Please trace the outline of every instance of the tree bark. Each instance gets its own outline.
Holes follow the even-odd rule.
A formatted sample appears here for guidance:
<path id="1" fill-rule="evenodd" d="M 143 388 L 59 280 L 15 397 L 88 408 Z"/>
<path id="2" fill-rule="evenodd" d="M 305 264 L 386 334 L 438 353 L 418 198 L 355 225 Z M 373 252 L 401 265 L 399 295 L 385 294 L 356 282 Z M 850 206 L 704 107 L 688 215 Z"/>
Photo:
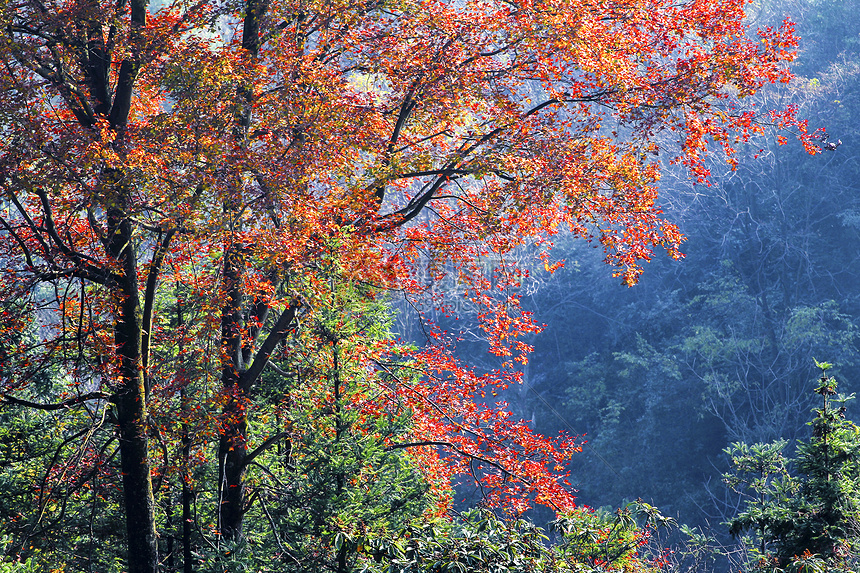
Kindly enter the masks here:
<path id="1" fill-rule="evenodd" d="M 148 454 L 147 413 L 146 393 L 142 357 L 142 314 L 131 222 L 125 214 L 126 192 L 120 187 L 117 191 L 117 206 L 110 210 L 108 216 L 108 251 L 121 268 L 117 284 L 113 286 L 115 313 L 114 335 L 119 362 L 118 382 L 112 398 L 116 411 L 119 434 L 124 500 L 128 541 L 128 564 L 130 573 L 156 573 L 158 569 L 158 551 L 154 512 L 154 502 Z"/>
<path id="2" fill-rule="evenodd" d="M 226 249 L 223 272 L 224 288 L 224 304 L 221 309 L 222 387 L 227 399 L 222 415 L 222 426 L 219 444 L 219 530 L 224 539 L 241 541 L 246 498 L 245 493 L 245 477 L 248 464 L 261 452 L 283 437 L 277 435 L 277 440 L 264 442 L 254 452 L 248 453 L 248 426 L 247 411 L 249 395 L 278 344 L 282 342 L 292 328 L 301 302 L 295 299 L 280 313 L 259 348 L 255 348 L 257 331 L 249 340 L 242 341 L 243 322 L 241 307 L 243 298 L 242 281 L 245 269 L 245 259 L 240 246 L 231 243 Z M 256 304 L 251 322 L 264 322 L 269 310 L 268 304 Z"/>
<path id="3" fill-rule="evenodd" d="M 245 486 L 244 479 L 246 471 L 247 443 L 247 418 L 240 403 L 241 398 L 231 398 L 225 409 L 225 416 L 233 416 L 226 431 L 222 433 L 219 446 L 220 471 L 219 488 L 219 531 L 223 538 L 232 541 L 240 541 L 243 536 L 243 511 L 245 503 Z"/>
<path id="4" fill-rule="evenodd" d="M 245 388 L 240 384 L 243 358 L 241 334 L 242 326 L 241 308 L 242 300 L 242 281 L 245 263 L 240 244 L 232 243 L 225 248 L 223 275 L 224 287 L 221 319 L 222 387 L 227 396 L 227 402 L 223 411 L 223 424 L 219 445 L 219 501 L 218 520 L 220 533 L 226 540 L 239 541 L 242 537 L 243 508 L 245 503 L 245 492 L 244 477 L 246 469 L 247 443 L 247 418 L 245 410 Z"/>
<path id="5" fill-rule="evenodd" d="M 186 421 L 190 415 L 190 405 L 187 393 L 188 373 L 185 365 L 186 353 L 185 344 L 186 330 L 182 304 L 182 296 L 178 289 L 176 295 L 177 305 L 176 309 L 179 338 L 178 339 L 178 353 L 180 360 L 179 370 L 178 374 L 181 381 L 180 392 L 180 401 L 183 421 L 182 426 L 182 471 L 181 475 L 182 489 L 181 499 L 182 503 L 182 529 L 181 536 L 183 568 L 183 573 L 193 573 L 192 541 L 192 513 L 191 509 L 193 493 L 190 486 L 191 477 L 189 472 L 191 444 L 190 427 Z"/>
<path id="6" fill-rule="evenodd" d="M 242 298 L 242 285 L 245 263 L 241 245 L 231 242 L 225 249 L 223 266 L 224 302 L 221 313 L 222 390 L 227 394 L 227 401 L 222 414 L 223 425 L 219 442 L 219 474 L 218 489 L 219 497 L 218 520 L 219 532 L 225 540 L 238 541 L 242 538 L 243 517 L 245 501 L 245 483 L 247 448 L 247 415 L 245 409 L 247 387 L 242 384 L 243 360 L 242 328 L 243 324 L 241 312 Z M 256 58 L 259 49 L 260 15 L 267 9 L 261 0 L 246 0 L 243 27 L 242 47 L 251 58 Z M 240 85 L 236 95 L 236 124 L 233 136 L 238 140 L 244 139 L 250 122 L 253 93 L 249 87 Z M 225 202 L 225 215 L 233 219 L 240 210 L 242 182 L 236 181 L 236 195 Z"/>

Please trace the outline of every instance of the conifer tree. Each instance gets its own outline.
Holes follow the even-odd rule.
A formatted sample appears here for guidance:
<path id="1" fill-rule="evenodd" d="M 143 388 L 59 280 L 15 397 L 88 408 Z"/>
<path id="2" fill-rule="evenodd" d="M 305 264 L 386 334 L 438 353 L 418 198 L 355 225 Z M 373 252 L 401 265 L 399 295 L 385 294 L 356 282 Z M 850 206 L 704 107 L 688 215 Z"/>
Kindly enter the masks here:
<path id="1" fill-rule="evenodd" d="M 767 570 L 789 567 L 798 570 L 854 571 L 860 546 L 860 430 L 854 422 L 845 419 L 846 403 L 855 397 L 836 394 L 837 381 L 827 372 L 833 365 L 815 362 L 822 374 L 815 392 L 822 397 L 822 406 L 813 410 L 815 417 L 811 422 L 812 436 L 808 441 L 798 443 L 796 459 L 787 461 L 781 453 L 787 442 L 754 445 L 734 444 L 726 451 L 731 457 L 736 472 L 725 475 L 725 481 L 736 490 L 743 484 L 751 495 L 744 511 L 728 523 L 732 533 L 737 536 L 749 530 L 757 546 L 753 553 Z M 794 462 L 795 474 L 786 471 Z"/>

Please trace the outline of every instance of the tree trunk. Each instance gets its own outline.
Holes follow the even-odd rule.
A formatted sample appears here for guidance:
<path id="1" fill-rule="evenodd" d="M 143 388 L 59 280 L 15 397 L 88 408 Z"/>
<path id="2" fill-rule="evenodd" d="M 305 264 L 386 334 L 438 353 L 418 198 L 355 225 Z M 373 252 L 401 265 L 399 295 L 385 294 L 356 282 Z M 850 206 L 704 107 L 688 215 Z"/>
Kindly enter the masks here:
<path id="1" fill-rule="evenodd" d="M 142 363 L 142 315 L 134 247 L 132 243 L 132 226 L 123 209 L 115 208 L 109 212 L 108 220 L 109 240 L 108 249 L 110 254 L 119 264 L 121 272 L 118 282 L 113 288 L 116 317 L 114 329 L 115 340 L 119 361 L 119 382 L 112 399 L 116 407 L 117 423 L 119 432 L 123 490 L 128 540 L 128 564 L 130 573 L 156 573 L 158 569 L 158 552 L 154 513 L 154 502 L 148 454 L 147 413 L 145 384 Z M 125 190 L 120 190 L 118 204 L 125 206 Z"/>
<path id="2" fill-rule="evenodd" d="M 193 564 L 191 539 L 192 525 L 192 514 L 191 510 L 192 498 L 192 492 L 188 482 L 188 477 L 183 474 L 182 485 L 182 537 L 183 559 L 183 573 L 193 573 Z M 184 445 L 183 450 L 184 459 L 188 460 L 188 448 Z"/>
<path id="3" fill-rule="evenodd" d="M 221 437 L 219 447 L 220 468 L 219 475 L 219 530 L 224 539 L 235 541 L 241 540 L 243 533 L 243 510 L 245 503 L 245 488 L 244 479 L 246 471 L 247 441 L 247 419 L 239 400 L 232 398 L 225 409 L 225 416 L 231 419 L 228 427 Z"/>
<path id="4" fill-rule="evenodd" d="M 223 412 L 223 424 L 219 445 L 219 480 L 218 485 L 219 499 L 218 520 L 220 533 L 226 540 L 237 541 L 242 538 L 243 512 L 245 501 L 245 488 L 244 479 L 246 471 L 247 441 L 246 389 L 241 383 L 244 366 L 241 333 L 243 324 L 241 315 L 242 293 L 242 281 L 245 263 L 241 245 L 231 243 L 226 248 L 224 255 L 224 304 L 221 317 L 222 337 L 221 343 L 222 359 L 222 387 L 229 397 Z M 260 16 L 266 9 L 265 3 L 258 0 L 245 0 L 245 15 L 243 25 L 242 46 L 250 58 L 256 58 L 259 48 Z M 236 123 L 233 136 L 239 141 L 244 140 L 251 118 L 252 89 L 243 85 L 236 91 Z M 236 195 L 225 203 L 225 214 L 232 219 L 240 211 L 241 181 L 236 181 Z"/>
<path id="5" fill-rule="evenodd" d="M 193 573 L 193 564 L 191 539 L 192 535 L 192 491 L 190 485 L 191 476 L 189 471 L 191 446 L 190 427 L 186 421 L 190 416 L 190 405 L 187 393 L 188 373 L 185 364 L 185 345 L 186 329 L 183 313 L 181 293 L 177 290 L 176 294 L 177 306 L 177 321 L 179 337 L 178 342 L 178 354 L 180 358 L 179 377 L 181 381 L 180 392 L 180 401 L 183 421 L 182 426 L 182 472 L 181 476 L 182 488 L 182 535 L 183 573 Z"/>
<path id="6" fill-rule="evenodd" d="M 243 363 L 241 332 L 242 328 L 241 306 L 242 302 L 242 281 L 245 261 L 239 246 L 234 243 L 227 246 L 224 258 L 224 304 L 221 311 L 222 347 L 222 387 L 227 396 L 227 402 L 224 408 L 221 436 L 219 444 L 219 480 L 218 484 L 219 498 L 219 532 L 226 539 L 237 542 L 242 536 L 243 509 L 245 502 L 244 474 L 246 469 L 247 441 L 247 420 L 245 398 L 245 390 L 240 383 Z"/>

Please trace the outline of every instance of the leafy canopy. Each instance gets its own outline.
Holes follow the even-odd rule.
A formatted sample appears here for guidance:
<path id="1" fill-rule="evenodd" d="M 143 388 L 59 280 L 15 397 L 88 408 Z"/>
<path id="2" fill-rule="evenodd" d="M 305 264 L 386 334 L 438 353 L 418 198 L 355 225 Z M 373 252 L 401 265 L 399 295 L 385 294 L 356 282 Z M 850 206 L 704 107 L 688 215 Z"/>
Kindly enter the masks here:
<path id="1" fill-rule="evenodd" d="M 27 535 L 59 529 L 65 518 L 55 481 L 92 488 L 91 516 L 101 495 L 122 506 L 132 573 L 150 573 L 158 569 L 161 521 L 181 480 L 185 508 L 195 466 L 201 480 L 215 481 L 208 516 L 215 540 L 241 544 L 248 507 L 266 514 L 261 495 L 246 494 L 264 472 L 257 460 L 291 436 L 285 429 L 266 436 L 254 422 L 265 408 L 264 373 L 313 352 L 313 396 L 329 396 L 338 378 L 317 367 L 339 356 L 311 326 L 330 322 L 326 301 L 337 300 L 340 285 L 365 285 L 368 300 L 389 291 L 412 307 L 449 305 L 433 287 L 449 276 L 479 317 L 481 333 L 499 362 L 488 372 L 456 360 L 448 332 L 423 320 L 420 344 L 412 348 L 373 338 L 358 342 L 348 370 L 365 385 L 349 395 L 353 408 L 373 391 L 380 417 L 399 406 L 410 413 L 409 436 L 383 447 L 406 449 L 440 500 L 454 475 L 478 482 L 489 503 L 520 512 L 536 501 L 564 512 L 574 509 L 574 496 L 564 482 L 564 464 L 579 450 L 575 439 L 544 439 L 484 396 L 521 379 L 515 362 L 526 363 L 529 347 L 521 338 L 540 329 L 515 292 L 526 272 L 509 259 L 515 248 L 536 244 L 548 270 L 558 267 L 546 250 L 561 229 L 601 244 L 616 275 L 632 285 L 656 247 L 677 258 L 682 237 L 656 204 L 661 155 L 687 167 L 696 180 L 706 180 L 705 154 L 711 144 L 727 158 L 767 121 L 794 130 L 813 148 L 793 109 L 763 111 L 746 108 L 743 100 L 768 83 L 787 82 L 796 39 L 788 21 L 776 29 L 748 30 L 741 0 L 633 0 L 616 3 L 564 0 L 555 3 L 416 0 L 341 1 L 277 0 L 171 1 L 150 5 L 144 0 L 27 0 L 0 4 L 0 280 L 3 407 L 66 413 L 64 435 L 38 489 L 42 507 L 59 508 L 46 530 L 39 513 Z M 55 374 L 46 389 L 35 383 L 46 368 Z M 34 340 L 14 336 L 26 325 Z"/>

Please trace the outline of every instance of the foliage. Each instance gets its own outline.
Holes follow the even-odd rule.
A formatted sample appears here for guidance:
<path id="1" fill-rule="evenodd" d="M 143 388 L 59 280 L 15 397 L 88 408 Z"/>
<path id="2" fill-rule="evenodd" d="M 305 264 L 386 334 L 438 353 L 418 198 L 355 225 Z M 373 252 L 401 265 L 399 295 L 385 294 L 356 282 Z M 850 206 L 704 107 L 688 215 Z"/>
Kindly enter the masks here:
<path id="1" fill-rule="evenodd" d="M 425 484 L 435 515 L 444 511 L 453 478 L 473 480 L 488 505 L 520 513 L 536 502 L 563 513 L 576 508 L 564 466 L 579 449 L 578 440 L 546 438 L 487 398 L 520 381 L 530 348 L 524 339 L 540 329 L 516 292 L 529 273 L 511 260 L 515 249 L 534 245 L 545 270 L 558 269 L 546 249 L 559 231 L 600 244 L 615 276 L 631 286 L 658 247 L 677 259 L 682 236 L 656 204 L 662 160 L 680 165 L 698 182 L 708 178 L 704 157 L 710 143 L 736 166 L 735 152 L 770 124 L 796 130 L 808 152 L 818 150 L 793 106 L 746 106 L 762 85 L 788 82 L 796 41 L 791 23 L 751 30 L 741 0 L 637 0 L 621 9 L 579 0 L 563 0 L 552 7 L 505 2 L 227 0 L 207 3 L 88 0 L 0 3 L 0 291 L 0 351 L 3 355 L 0 407 L 14 419 L 25 409 L 52 415 L 54 454 L 38 453 L 16 477 L 40 475 L 37 503 L 22 509 L 38 544 L 71 568 L 110 570 L 126 554 L 129 573 L 155 573 L 162 561 L 190 570 L 195 553 L 232 559 L 269 527 L 265 551 L 283 553 L 278 529 L 312 530 L 314 562 L 346 568 L 335 542 L 361 524 L 337 521 L 336 512 L 349 510 L 384 531 L 421 510 Z M 434 287 L 448 279 L 476 312 L 479 331 L 498 364 L 484 370 L 454 356 L 451 336 L 437 324 L 421 320 L 422 336 L 412 347 L 370 327 L 381 321 L 372 303 L 387 291 L 415 307 L 450 308 Z M 292 509 L 307 501 L 321 510 L 318 523 L 305 524 Z M 377 495 L 387 498 L 361 515 L 361 501 Z M 108 549 L 95 555 L 94 540 L 109 531 Z M 43 531 L 46 515 L 66 540 Z M 394 479 L 388 490 L 375 489 L 378 476 Z M 379 509 L 403 501 L 403 514 Z M 293 463 L 275 451 L 302 453 Z M 284 499 L 283 516 L 268 508 Z"/>
<path id="2" fill-rule="evenodd" d="M 611 571 L 642 572 L 659 570 L 662 559 L 660 555 L 648 555 L 647 548 L 648 537 L 656 528 L 670 526 L 673 521 L 662 516 L 652 507 L 639 501 L 611 514 L 580 509 L 561 517 L 550 525 L 551 538 L 547 532 L 524 519 L 501 519 L 486 510 L 472 510 L 449 522 L 437 522 L 404 531 L 398 538 L 387 540 L 353 539 L 353 545 L 373 560 L 365 562 L 363 571 L 386 571 L 475 572 L 526 571 L 569 572 L 607 572 Z"/>
<path id="3" fill-rule="evenodd" d="M 343 540 L 358 535 L 385 537 L 409 524 L 437 501 L 428 492 L 430 486 L 401 443 L 409 439 L 413 416 L 403 403 L 389 403 L 388 394 L 375 385 L 363 368 L 368 346 L 387 341 L 388 310 L 383 304 L 365 299 L 367 288 L 342 284 L 333 299 L 319 306 L 314 325 L 308 325 L 301 340 L 278 359 L 278 370 L 264 377 L 268 404 L 255 407 L 257 425 L 278 418 L 280 427 L 268 429 L 273 435 L 280 430 L 290 433 L 287 442 L 254 460 L 255 472 L 246 479 L 263 512 L 257 516 L 260 532 L 254 540 L 258 547 L 247 546 L 246 553 L 258 556 L 259 564 L 273 565 L 264 548 L 259 548 L 266 528 L 270 553 L 279 556 L 278 565 L 293 571 L 353 571 L 355 556 L 347 553 Z"/>
<path id="4" fill-rule="evenodd" d="M 726 481 L 731 487 L 750 492 L 745 509 L 729 522 L 732 533 L 738 535 L 748 530 L 753 533 L 752 541 L 760 543 L 753 555 L 762 563 L 774 562 L 775 566 L 798 570 L 812 570 L 850 571 L 856 566 L 860 535 L 860 492 L 857 485 L 860 478 L 860 431 L 854 423 L 845 419 L 845 405 L 853 396 L 836 395 L 836 379 L 828 375 L 829 363 L 816 363 L 822 373 L 816 392 L 822 399 L 822 406 L 814 410 L 816 415 L 812 422 L 812 438 L 797 445 L 796 474 L 789 473 L 787 467 L 792 461 L 784 458 L 782 454 L 787 442 L 750 446 L 736 444 L 727 451 L 735 467 L 734 473 L 726 475 Z"/>
<path id="5" fill-rule="evenodd" d="M 637 336 L 633 347 L 608 357 L 595 353 L 580 361 L 567 363 L 566 379 L 570 385 L 567 390 L 563 410 L 572 426 L 586 432 L 586 455 L 574 462 L 574 475 L 583 480 L 580 487 L 590 494 L 598 492 L 596 496 L 589 495 L 588 502 L 600 506 L 610 505 L 612 499 L 624 499 L 632 496 L 647 474 L 648 488 L 643 494 L 652 495 L 656 489 L 673 493 L 663 499 L 661 509 L 673 515 L 686 505 L 686 497 L 699 488 L 703 477 L 701 469 L 709 464 L 704 451 L 697 443 L 703 423 L 697 414 L 701 409 L 700 396 L 682 391 L 682 370 L 676 358 L 653 347 L 641 336 Z M 659 471 L 653 467 L 656 460 L 663 461 Z M 714 428 L 713 421 L 707 428 Z"/>
<path id="6" fill-rule="evenodd" d="M 365 529 L 339 533 L 330 548 L 346 556 L 344 562 L 349 564 L 349 570 L 369 573 L 423 571 L 441 573 L 470 571 L 492 573 L 507 571 L 539 571 L 565 573 L 635 572 L 652 573 L 660 571 L 666 560 L 661 549 L 654 553 L 650 538 L 658 529 L 673 526 L 673 520 L 664 517 L 652 507 L 639 501 L 611 513 L 579 509 L 556 520 L 547 531 L 522 518 L 500 517 L 485 509 L 475 509 L 447 518 L 418 521 L 382 536 Z M 220 556 L 211 560 L 205 570 L 230 571 L 318 571 L 308 563 L 289 558 L 273 562 L 254 556 L 261 553 L 246 543 L 240 546 L 232 545 L 222 548 Z M 336 566 L 329 565 L 324 570 L 337 570 Z"/>
<path id="7" fill-rule="evenodd" d="M 714 174 L 711 187 L 693 186 L 686 172 L 667 169 L 659 186 L 666 213 L 686 234 L 683 263 L 657 257 L 634 289 L 622 289 L 604 276 L 605 266 L 596 250 L 561 236 L 554 237 L 554 255 L 566 263 L 549 279 L 536 272 L 524 283 L 526 305 L 547 327 L 528 341 L 536 347 L 525 373 L 527 386 L 503 394 L 518 415 L 534 421 L 536 428 L 549 435 L 561 429 L 587 435 L 583 454 L 573 459 L 572 474 L 581 502 L 598 507 L 641 496 L 686 522 L 705 528 L 734 516 L 739 498 L 718 483 L 728 465 L 722 451 L 730 442 L 754 443 L 802 437 L 816 396 L 810 356 L 828 356 L 840 365 L 844 392 L 856 391 L 858 376 L 857 334 L 860 299 L 858 269 L 858 160 L 858 62 L 856 48 L 860 25 L 857 0 L 792 2 L 777 0 L 749 5 L 749 19 L 759 25 L 774 24 L 790 13 L 796 20 L 800 42 L 796 82 L 757 93 L 762 106 L 796 102 L 811 125 L 825 127 L 831 142 L 843 144 L 810 158 L 796 146 L 780 146 L 761 139 L 738 149 L 736 171 L 715 161 L 708 164 Z M 720 527 L 712 532 L 725 544 L 732 542 Z"/>

